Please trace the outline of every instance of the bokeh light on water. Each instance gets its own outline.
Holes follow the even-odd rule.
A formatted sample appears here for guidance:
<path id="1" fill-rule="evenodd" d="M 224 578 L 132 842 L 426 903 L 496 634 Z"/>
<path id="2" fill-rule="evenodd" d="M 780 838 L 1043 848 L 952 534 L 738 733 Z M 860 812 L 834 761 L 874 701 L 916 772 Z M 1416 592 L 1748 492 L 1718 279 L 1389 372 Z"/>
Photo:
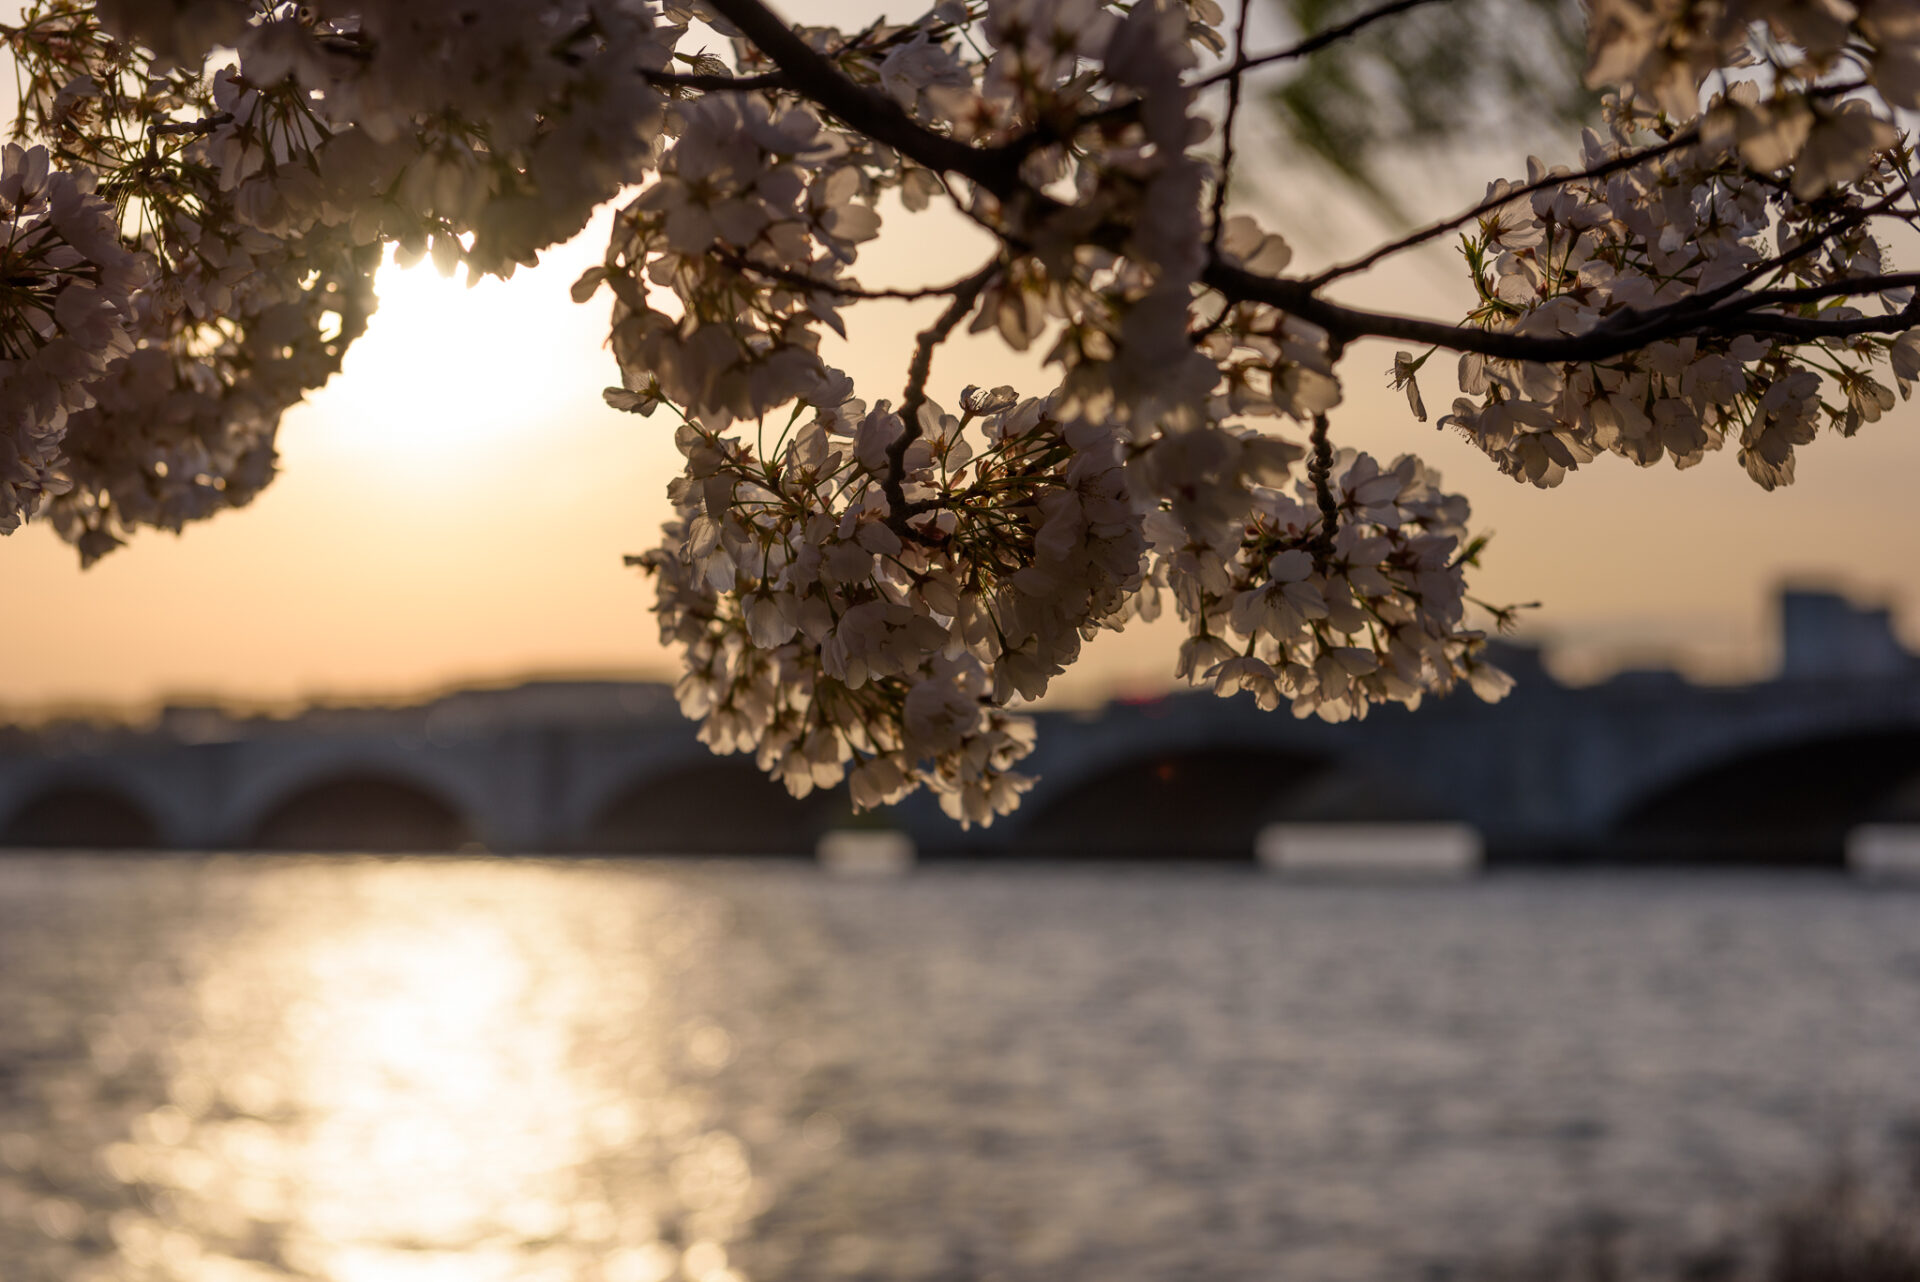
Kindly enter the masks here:
<path id="1" fill-rule="evenodd" d="M 934 871 L 887 883 L 838 883 L 800 866 L 212 859 L 0 862 L 0 1276 L 11 1282 L 533 1282 L 765 1282 L 793 1278 L 1383 1278 L 1479 1267 L 1605 1210 L 1670 1247 L 1709 1241 L 1808 1181 L 1839 1142 L 1881 1143 L 1920 1110 L 1920 899 L 1816 879 L 1517 878 L 1425 889 L 1287 886 L 1236 871 Z"/>
<path id="2" fill-rule="evenodd" d="M 0 948 L 9 981 L 65 976 L 73 991 L 14 992 L 7 1004 L 40 1047 L 7 1046 L 6 1061 L 36 1068 L 31 1095 L 0 1112 L 9 1178 L 0 1177 L 6 1259 L 38 1276 L 222 1279 L 309 1277 L 355 1282 L 512 1278 L 730 1281 L 727 1250 L 758 1206 L 745 1145 L 718 1122 L 708 1083 L 731 1057 L 730 1034 L 658 993 L 715 943 L 718 903 L 665 884 L 626 885 L 611 899 L 590 881 L 493 864 L 127 865 L 6 866 L 9 942 Z M 50 898 L 63 923 L 23 921 Z M 28 1227 L 50 1243 L 36 1251 Z"/>

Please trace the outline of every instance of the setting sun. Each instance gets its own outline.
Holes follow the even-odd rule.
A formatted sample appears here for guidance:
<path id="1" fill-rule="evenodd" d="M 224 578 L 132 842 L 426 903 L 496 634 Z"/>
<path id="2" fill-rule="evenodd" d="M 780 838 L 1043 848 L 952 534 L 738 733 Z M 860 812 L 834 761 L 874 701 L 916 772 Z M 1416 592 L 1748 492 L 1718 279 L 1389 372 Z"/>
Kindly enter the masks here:
<path id="1" fill-rule="evenodd" d="M 505 452 L 522 455 L 537 450 L 544 428 L 560 415 L 597 407 L 599 388 L 612 374 L 600 349 L 604 334 L 604 304 L 579 306 L 568 299 L 565 280 L 598 258 L 606 236 L 603 216 L 588 233 L 548 254 L 539 271 L 523 271 L 511 280 L 484 278 L 470 288 L 461 276 L 443 277 L 428 259 L 402 268 L 391 246 L 376 281 L 380 303 L 364 337 L 352 347 L 336 380 L 314 398 L 314 409 L 327 417 L 328 449 L 369 455 L 399 451 L 430 456 L 458 474 L 470 459 Z"/>

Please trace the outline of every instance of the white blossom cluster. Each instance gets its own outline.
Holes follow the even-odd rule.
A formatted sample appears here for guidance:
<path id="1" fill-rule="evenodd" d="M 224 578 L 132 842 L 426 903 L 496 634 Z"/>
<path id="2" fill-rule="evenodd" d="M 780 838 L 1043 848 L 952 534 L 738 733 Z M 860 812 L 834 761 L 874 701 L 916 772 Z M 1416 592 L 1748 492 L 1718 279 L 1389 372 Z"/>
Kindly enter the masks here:
<path id="1" fill-rule="evenodd" d="M 0 533 L 9 533 L 69 482 L 56 469 L 69 416 L 93 404 L 92 384 L 114 359 L 132 350 L 127 331 L 135 290 L 143 280 L 142 262 L 121 246 L 111 206 L 93 194 L 92 174 L 53 171 L 45 148 L 0 147 Z"/>
<path id="2" fill-rule="evenodd" d="M 1871 281 L 1888 269 L 1868 211 L 1908 197 L 1911 154 L 1902 147 L 1852 156 L 1848 181 L 1805 201 L 1729 147 L 1703 142 L 1589 179 L 1531 162 L 1528 186 L 1559 175 L 1568 179 L 1498 204 L 1517 184 L 1497 181 L 1488 191 L 1489 210 L 1463 245 L 1481 304 L 1469 319 L 1489 329 L 1545 338 L 1580 336 L 1631 327 L 1665 307 L 1692 305 L 1729 314 L 1756 309 L 1781 291 L 1799 292 L 1789 314 L 1832 321 L 1861 316 L 1852 292 L 1871 293 L 1885 313 L 1906 306 L 1911 291 L 1850 290 L 1848 281 Z M 1793 345 L 1751 333 L 1718 336 L 1689 327 L 1600 360 L 1553 362 L 1506 361 L 1469 353 L 1459 359 L 1460 398 L 1441 423 L 1457 426 L 1511 475 L 1547 487 L 1605 451 L 1647 467 L 1666 457 L 1685 469 L 1732 439 L 1750 477 L 1768 490 L 1793 480 L 1796 447 L 1810 443 L 1823 423 L 1848 436 L 1892 407 L 1894 392 L 1874 377 L 1874 365 L 1891 362 L 1903 394 L 1920 368 L 1920 330 Z M 1615 100 L 1609 137 L 1588 131 L 1582 173 L 1631 155 L 1674 127 Z M 1402 352 L 1395 371 L 1418 406 L 1415 359 Z M 1750 84 L 1714 104 L 1748 105 L 1757 97 Z M 1864 103 L 1840 114 L 1867 117 Z"/>
<path id="3" fill-rule="evenodd" d="M 1158 614 L 1164 587 L 1191 628 L 1178 673 L 1228 694 L 1247 689 L 1268 709 L 1289 698 L 1296 714 L 1343 720 L 1387 699 L 1417 705 L 1422 694 L 1467 678 L 1487 698 L 1505 693 L 1505 678 L 1479 657 L 1482 635 L 1461 629 L 1466 505 L 1410 456 L 1384 472 L 1366 455 L 1340 458 L 1341 532 L 1328 542 L 1318 510 L 1262 480 L 1285 484 L 1286 460 L 1303 452 L 1266 438 L 1223 431 L 1164 438 L 1125 464 L 1122 432 L 1095 419 L 1058 417 L 1059 403 L 967 388 L 959 417 L 923 401 L 915 437 L 886 401 L 868 410 L 843 376 L 833 371 L 803 395 L 770 448 L 763 423 L 751 439 L 686 418 L 675 436 L 689 467 L 672 492 L 680 513 L 659 548 L 635 560 L 656 577 L 662 637 L 689 656 L 677 695 L 716 752 L 754 751 L 761 766 L 800 796 L 847 778 L 856 806 L 889 804 L 924 784 L 963 825 L 1008 812 L 1032 781 L 1011 768 L 1032 749 L 1032 723 L 1005 710 L 1010 701 L 1038 699 L 1094 633 Z M 1174 508 L 1140 503 L 1128 479 L 1195 465 L 1167 458 L 1211 440 L 1212 463 L 1248 483 L 1253 515 L 1213 527 L 1215 545 L 1200 543 Z M 909 515 L 900 523 L 887 495 L 897 445 Z"/>
<path id="4" fill-rule="evenodd" d="M 574 298 L 584 300 L 605 281 L 616 295 L 611 341 L 630 394 L 661 394 L 719 428 L 791 402 L 824 375 L 817 353 L 820 325 L 842 330 L 836 307 L 858 244 L 878 235 L 880 220 L 870 204 L 874 187 L 835 134 L 804 106 L 777 113 L 756 97 L 708 96 L 678 107 L 657 180 L 620 214 L 604 267 L 590 270 L 575 286 Z M 657 310 L 648 299 L 652 285 L 671 290 L 679 315 Z M 634 408 L 631 398 L 613 397 L 622 408 Z"/>
<path id="5" fill-rule="evenodd" d="M 83 4 L 75 0 L 39 0 L 6 35 L 23 76 L 23 120 L 75 171 L 66 181 L 96 184 L 111 201 L 106 228 L 145 266 L 149 282 L 123 311 L 127 338 L 103 365 L 68 373 L 73 413 L 38 430 L 35 449 L 55 526 L 91 562 L 139 526 L 173 528 L 247 501 L 274 475 L 274 436 L 283 413 L 332 376 L 375 305 L 371 279 L 389 242 L 407 259 L 431 253 L 441 269 L 504 274 L 579 230 L 595 206 L 648 171 L 665 103 L 639 72 L 666 65 L 685 22 L 653 5 L 403 3 L 305 6 L 237 2 Z"/>
<path id="6" fill-rule="evenodd" d="M 718 752 L 754 751 L 761 766 L 800 796 L 847 778 L 857 807 L 890 803 L 925 784 L 962 824 L 983 823 L 1013 808 L 1032 780 L 1012 769 L 1033 747 L 1032 722 L 1003 710 L 1015 698 L 1035 698 L 1077 657 L 1084 636 L 1123 624 L 1134 611 L 1147 569 L 1146 544 L 1112 429 L 1090 421 L 1061 422 L 1042 401 L 968 388 L 958 418 L 925 401 L 916 412 L 920 431 L 898 455 L 903 494 L 916 510 L 904 523 L 894 519 L 886 490 L 907 427 L 885 400 L 867 409 L 844 376 L 831 371 L 805 394 L 770 450 L 761 429 L 753 443 L 688 419 L 675 434 L 689 468 L 672 490 L 680 515 L 660 548 L 636 560 L 657 577 L 663 640 L 685 648 L 689 668 L 676 687 L 684 712 L 704 721 L 700 737 Z"/>
<path id="7" fill-rule="evenodd" d="M 1826 3 L 1779 3 L 1775 0 L 1593 0 L 1589 7 L 1589 85 L 1630 90 L 1672 120 L 1686 123 L 1702 113 L 1701 87 L 1735 69 L 1766 67 L 1773 87 L 1767 95 L 1718 105 L 1723 124 L 1766 153 L 1750 157 L 1760 169 L 1793 164 L 1806 152 L 1810 161 L 1794 175 L 1797 194 L 1810 197 L 1826 186 L 1850 181 L 1864 166 L 1862 143 L 1891 141 L 1891 129 L 1808 96 L 1806 88 L 1839 75 L 1871 87 L 1878 102 L 1892 109 L 1920 108 L 1920 13 L 1906 0 L 1832 0 Z"/>
<path id="8" fill-rule="evenodd" d="M 1822 422 L 1849 434 L 1894 404 L 1873 370 L 1886 361 L 1902 394 L 1920 373 L 1914 281 L 1890 272 L 1877 228 L 1920 218 L 1895 110 L 1920 107 L 1920 24 L 1906 0 L 1594 0 L 1591 81 L 1618 91 L 1577 172 L 1534 166 L 1526 184 L 1496 183 L 1464 236 L 1477 303 L 1463 326 L 1353 310 L 1321 292 L 1345 270 L 1291 277 L 1288 242 L 1227 205 L 1234 109 L 1246 71 L 1314 48 L 1254 57 L 1215 0 L 941 0 L 920 18 L 850 30 L 790 25 L 760 0 L 94 0 L 36 0 L 3 38 L 21 70 L 23 148 L 8 150 L 0 199 L 0 531 L 42 512 L 91 561 L 142 525 L 173 528 L 246 501 L 271 479 L 281 414 L 333 375 L 376 304 L 371 281 L 388 245 L 452 272 L 508 275 L 625 193 L 605 260 L 574 286 L 580 302 L 609 290 L 616 408 L 673 414 L 685 463 L 665 544 L 638 560 L 657 578 L 662 630 L 687 656 L 681 701 L 716 751 L 748 751 L 797 793 L 847 780 L 862 807 L 929 786 L 962 823 L 984 823 L 1018 803 L 1032 727 L 1009 708 L 1041 695 L 1091 635 L 1172 606 L 1187 627 L 1178 676 L 1335 721 L 1465 684 L 1487 699 L 1506 690 L 1469 618 L 1467 505 L 1415 458 L 1382 464 L 1329 438 L 1348 344 L 1375 335 L 1432 348 L 1395 362 L 1420 417 L 1418 372 L 1438 349 L 1461 353 L 1461 396 L 1446 417 L 1513 475 L 1547 485 L 1603 452 L 1688 466 L 1730 439 L 1762 485 L 1781 485 Z M 887 208 L 906 221 L 940 203 L 992 233 L 995 251 L 962 280 L 869 291 L 854 273 Z M 897 402 L 861 396 L 820 354 L 848 310 L 884 298 L 942 308 L 919 338 Z M 970 390 L 952 415 L 927 398 L 938 349 L 962 329 L 1043 354 L 1059 381 L 1042 397 Z M 1409 6 L 1387 3 L 1347 22 L 1349 33 Z M 1292 419 L 1307 440 L 1276 436 L 1261 419 Z"/>
<path id="9" fill-rule="evenodd" d="M 608 402 L 644 414 L 671 405 L 689 463 L 680 519 L 642 563 L 658 576 L 663 637 L 689 654 L 681 701 L 717 751 L 749 751 L 798 794 L 848 776 L 856 805 L 885 804 L 923 783 L 963 822 L 983 822 L 1012 806 L 1026 782 L 1009 768 L 1031 742 L 1005 704 L 1037 697 L 1078 654 L 1083 634 L 1157 612 L 1162 585 L 1193 629 L 1178 675 L 1340 721 L 1383 699 L 1409 702 L 1485 670 L 1477 688 L 1495 697 L 1503 688 L 1479 657 L 1482 635 L 1462 627 L 1464 502 L 1441 494 L 1411 458 L 1382 482 L 1359 463 L 1342 472 L 1367 497 L 1345 502 L 1350 525 L 1337 534 L 1278 494 L 1304 450 L 1226 420 L 1283 413 L 1305 422 L 1340 401 L 1325 333 L 1266 305 L 1216 306 L 1196 344 L 1192 295 L 1203 263 L 1202 165 L 1183 148 L 1192 127 L 1178 78 L 1192 63 L 1186 12 L 1139 5 L 1125 23 L 1088 8 L 1085 23 L 1043 5 L 988 10 L 992 56 L 966 85 L 921 32 L 877 62 L 881 83 L 910 55 L 928 66 L 933 89 L 901 105 L 1007 133 L 1059 105 L 1021 94 L 1075 80 L 1038 63 L 1123 44 L 1128 77 L 1107 87 L 1146 93 L 1157 114 L 1125 128 L 1122 146 L 1076 168 L 1089 202 L 1105 214 L 1147 206 L 1131 240 L 1115 251 L 1072 244 L 987 265 L 961 311 L 1019 348 L 1053 332 L 1064 384 L 1048 401 L 976 397 L 957 421 L 909 390 L 911 428 L 883 402 L 871 413 L 817 356 L 818 332 L 861 295 L 848 271 L 881 224 L 872 202 L 884 186 L 909 180 L 853 154 L 810 108 L 715 94 L 672 108 L 657 180 L 621 213 L 605 263 L 582 276 L 574 296 L 614 291 L 612 346 L 624 379 Z M 1223 223 L 1218 250 L 1230 261 L 1268 272 L 1286 266 L 1288 247 L 1244 216 Z M 1278 591 L 1295 569 L 1289 546 L 1315 567 L 1316 581 L 1291 589 L 1304 614 L 1240 607 L 1236 632 L 1221 592 Z M 724 434 L 795 403 L 818 415 L 799 436 L 768 451 Z M 957 433 L 977 416 L 983 453 Z M 1044 240 L 1058 210 L 1023 227 Z M 1245 650 L 1218 652 L 1228 634 Z"/>
<path id="10" fill-rule="evenodd" d="M 1222 697 L 1247 690 L 1264 710 L 1290 701 L 1293 713 L 1336 722 L 1364 716 L 1373 704 L 1395 702 L 1416 708 L 1426 693 L 1444 693 L 1464 679 L 1481 698 L 1497 701 L 1512 687 L 1509 677 L 1484 659 L 1485 634 L 1465 628 L 1464 567 L 1479 549 L 1467 536 L 1467 501 L 1439 489 L 1439 477 L 1413 456 L 1401 456 L 1386 470 L 1368 455 L 1344 449 L 1330 461 L 1337 523 L 1331 536 L 1311 481 L 1253 489 L 1250 519 L 1207 540 L 1198 538 L 1165 510 L 1147 518 L 1160 574 L 1190 632 L 1180 650 L 1177 674 L 1209 682 Z"/>
<path id="11" fill-rule="evenodd" d="M 1546 487 L 1605 451 L 1647 466 L 1667 456 L 1684 469 L 1732 439 L 1746 472 L 1767 490 L 1792 482 L 1796 448 L 1811 442 L 1823 424 L 1848 436 L 1892 407 L 1895 395 L 1874 373 L 1888 364 L 1903 398 L 1920 372 L 1920 329 L 1852 333 L 1797 343 L 1790 327 L 1767 333 L 1769 316 L 1846 323 L 1867 313 L 1909 316 L 1912 289 L 1883 283 L 1890 269 L 1875 221 L 1915 219 L 1913 152 L 1890 112 L 1920 106 L 1920 11 L 1904 3 L 1781 5 L 1718 0 L 1603 0 L 1592 7 L 1590 82 L 1624 91 L 1607 102 L 1607 136 L 1589 130 L 1579 172 L 1531 161 L 1527 184 L 1496 182 L 1464 250 L 1481 303 L 1469 321 L 1487 329 L 1552 339 L 1648 329 L 1648 340 L 1600 360 L 1532 361 L 1461 357 L 1460 398 L 1441 422 L 1459 427 L 1509 474 Z M 1415 375 L 1426 359 L 1400 354 L 1394 372 L 1423 418 Z M 1691 308 L 1695 324 L 1655 325 L 1655 314 Z M 1746 320 L 1715 335 L 1712 320 Z"/>

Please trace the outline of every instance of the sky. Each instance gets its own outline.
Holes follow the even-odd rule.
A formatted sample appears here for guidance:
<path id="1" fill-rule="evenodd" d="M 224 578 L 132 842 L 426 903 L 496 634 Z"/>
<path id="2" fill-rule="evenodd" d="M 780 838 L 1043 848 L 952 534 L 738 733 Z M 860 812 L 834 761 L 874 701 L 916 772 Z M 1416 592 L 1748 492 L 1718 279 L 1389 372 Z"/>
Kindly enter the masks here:
<path id="1" fill-rule="evenodd" d="M 657 642 L 649 586 L 621 557 L 652 545 L 668 512 L 663 488 L 679 466 L 668 423 L 609 411 L 599 392 L 619 377 L 604 346 L 607 297 L 576 306 L 567 286 L 603 252 L 609 210 L 583 236 L 507 282 L 443 280 L 428 266 L 382 269 L 382 306 L 335 381 L 287 416 L 280 437 L 282 475 L 251 506 L 173 534 L 149 531 L 87 571 L 44 524 L 0 540 L 0 577 L 12 602 L 10 626 L 0 630 L 0 707 L 17 715 L 198 700 L 282 706 L 310 699 L 394 699 L 464 684 L 502 684 L 530 676 L 671 676 L 674 660 Z M 1603 457 L 1549 492 L 1515 484 L 1454 435 L 1414 421 L 1385 378 L 1393 349 L 1365 343 L 1349 351 L 1334 438 L 1387 457 L 1413 449 L 1473 499 L 1477 525 L 1495 532 L 1475 592 L 1493 602 L 1539 601 L 1524 634 L 1548 645 L 1563 676 L 1590 680 L 1618 667 L 1673 662 L 1702 679 L 1736 680 L 1763 674 L 1772 662 L 1771 593 L 1783 580 L 1833 582 L 1862 597 L 1895 603 L 1920 597 L 1920 531 L 1908 492 L 1920 471 L 1920 404 L 1904 404 L 1850 442 L 1827 436 L 1801 452 L 1797 485 L 1769 494 L 1750 483 L 1730 449 L 1684 474 Z M 1256 120 L 1240 143 L 1248 160 L 1237 203 L 1296 244 L 1296 269 L 1348 255 L 1391 229 L 1325 179 L 1283 168 Z M 884 237 L 863 249 L 857 275 L 869 286 L 948 280 L 985 258 L 985 241 L 957 217 L 890 212 Z M 1178 637 L 1165 626 L 1099 639 L 1056 689 L 1070 703 L 1165 687 Z M 855 311 L 851 341 L 826 353 L 853 374 L 864 399 L 899 398 L 911 337 L 939 305 L 880 303 Z M 1380 271 L 1340 296 L 1349 301 L 1449 318 L 1462 314 L 1467 293 L 1456 255 L 1443 246 Z M 1412 207 L 1435 216 L 1472 202 L 1487 177 L 1521 170 L 1519 155 L 1444 158 L 1406 171 Z M 964 383 L 1049 387 L 1032 362 L 979 339 L 942 349 L 931 385 L 949 404 Z M 1453 396 L 1447 357 L 1435 357 L 1422 381 L 1436 416 Z M 1902 632 L 1920 645 L 1920 608 Z"/>

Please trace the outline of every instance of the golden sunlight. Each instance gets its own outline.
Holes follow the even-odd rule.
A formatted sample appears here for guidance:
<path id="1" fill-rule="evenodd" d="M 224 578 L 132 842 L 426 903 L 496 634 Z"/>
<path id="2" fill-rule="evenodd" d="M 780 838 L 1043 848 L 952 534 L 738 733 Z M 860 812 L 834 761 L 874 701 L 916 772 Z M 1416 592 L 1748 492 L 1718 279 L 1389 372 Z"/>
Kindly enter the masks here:
<path id="1" fill-rule="evenodd" d="M 346 1282 L 485 1282 L 543 1278 L 654 1282 L 677 1272 L 704 1282 L 738 1282 L 723 1248 L 749 1216 L 756 1181 L 739 1140 L 706 1119 L 705 1092 L 684 1078 L 686 1049 L 709 1024 L 664 1012 L 654 1001 L 658 956 L 634 936 L 685 934 L 684 899 L 667 886 L 631 886 L 613 901 L 580 884 L 493 865 L 464 865 L 452 894 L 431 868 L 361 864 L 345 882 L 336 868 L 280 866 L 251 926 L 205 957 L 194 989 L 192 1034 L 173 1044 L 168 1103 L 135 1120 L 128 1135 L 100 1154 L 105 1169 L 144 1199 L 115 1222 L 119 1258 L 168 1279 L 259 1279 L 285 1272 Z M 623 978 L 609 991 L 602 972 L 612 964 Z"/>
<path id="2" fill-rule="evenodd" d="M 530 310 L 527 288 L 489 277 L 469 288 L 460 277 L 444 278 L 427 259 L 402 268 L 391 247 L 376 280 L 380 305 L 363 339 L 351 348 L 338 379 L 323 393 L 333 448 L 372 454 L 395 451 L 429 454 L 456 462 L 464 452 L 512 443 L 525 448 L 561 407 L 553 369 L 528 367 L 529 334 L 574 318 L 547 314 L 572 305 L 555 287 L 565 270 L 555 259 L 595 257 L 596 237 L 584 237 L 552 253 L 537 283 L 546 306 Z M 591 343 L 576 348 L 581 363 L 603 364 Z M 603 325 L 602 307 L 592 307 L 591 329 Z M 590 376 L 578 382 L 595 392 Z"/>

